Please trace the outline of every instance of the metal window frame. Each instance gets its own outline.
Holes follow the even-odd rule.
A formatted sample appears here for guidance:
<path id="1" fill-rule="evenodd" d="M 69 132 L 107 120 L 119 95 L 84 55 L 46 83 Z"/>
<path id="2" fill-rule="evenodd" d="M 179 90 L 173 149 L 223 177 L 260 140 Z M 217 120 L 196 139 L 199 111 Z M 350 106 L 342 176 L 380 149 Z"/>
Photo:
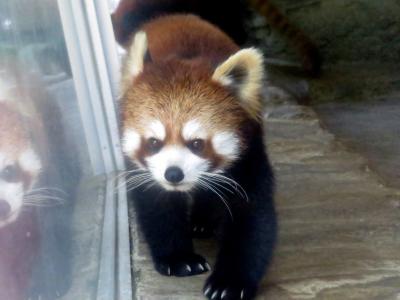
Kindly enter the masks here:
<path id="1" fill-rule="evenodd" d="M 109 13 L 107 0 L 88 1 L 84 0 L 57 0 L 69 56 L 80 111 L 93 172 L 95 175 L 104 174 L 109 178 L 105 187 L 106 197 L 105 201 L 100 262 L 97 293 L 96 300 L 132 300 L 132 287 L 129 234 L 128 208 L 124 179 L 115 180 L 115 172 L 124 170 L 124 161 L 121 152 L 116 100 L 118 93 L 117 85 L 119 80 L 119 61 Z"/>

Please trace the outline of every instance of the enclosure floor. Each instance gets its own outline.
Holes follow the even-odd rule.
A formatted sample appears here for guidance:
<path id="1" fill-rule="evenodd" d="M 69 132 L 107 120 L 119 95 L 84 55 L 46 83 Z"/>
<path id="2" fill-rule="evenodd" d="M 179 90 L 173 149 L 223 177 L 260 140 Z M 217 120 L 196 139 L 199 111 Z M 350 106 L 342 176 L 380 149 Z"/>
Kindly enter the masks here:
<path id="1" fill-rule="evenodd" d="M 388 95 L 383 95 L 377 98 L 354 103 L 333 103 L 317 105 L 316 109 L 322 121 L 332 133 L 350 149 L 360 153 L 365 156 L 368 161 L 369 166 L 383 178 L 387 184 L 393 187 L 400 188 L 400 92 L 395 92 Z"/>
<path id="2" fill-rule="evenodd" d="M 277 175 L 278 189 L 276 200 L 280 227 L 278 245 L 276 249 L 274 261 L 261 287 L 258 299 L 286 300 L 290 299 L 359 300 L 400 300 L 400 189 L 386 186 L 383 181 L 368 165 L 368 161 L 361 155 L 347 148 L 322 126 L 313 110 L 279 99 L 269 103 L 266 109 L 265 124 L 268 149 Z M 143 240 L 138 238 L 138 232 L 132 219 L 132 232 L 135 290 L 137 299 L 203 299 L 201 291 L 205 279 L 208 274 L 189 278 L 164 277 L 157 274 L 154 270 Z M 212 263 L 215 252 L 215 245 L 212 241 L 196 243 L 197 252 L 207 256 Z"/>

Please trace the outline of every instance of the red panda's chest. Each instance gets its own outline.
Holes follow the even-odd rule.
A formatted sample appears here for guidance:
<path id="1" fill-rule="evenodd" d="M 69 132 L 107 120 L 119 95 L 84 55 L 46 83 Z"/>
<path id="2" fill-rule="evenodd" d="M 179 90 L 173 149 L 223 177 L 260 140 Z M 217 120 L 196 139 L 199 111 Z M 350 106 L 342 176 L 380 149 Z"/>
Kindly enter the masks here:
<path id="1" fill-rule="evenodd" d="M 30 211 L 23 214 L 14 222 L 4 227 L 0 228 L 0 299 L 17 300 L 26 299 L 26 294 L 30 284 L 33 267 L 38 254 L 39 244 L 40 239 L 35 211 Z"/>

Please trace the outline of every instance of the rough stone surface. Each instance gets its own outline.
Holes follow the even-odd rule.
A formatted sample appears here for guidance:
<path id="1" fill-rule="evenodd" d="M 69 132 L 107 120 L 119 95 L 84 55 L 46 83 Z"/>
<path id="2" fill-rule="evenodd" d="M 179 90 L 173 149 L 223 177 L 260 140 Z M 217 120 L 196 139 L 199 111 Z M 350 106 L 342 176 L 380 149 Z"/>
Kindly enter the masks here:
<path id="1" fill-rule="evenodd" d="M 275 0 L 273 2 L 288 16 L 291 21 L 305 32 L 316 44 L 321 51 L 326 64 L 336 64 L 340 62 L 353 62 L 397 63 L 400 59 L 400 2 L 396 0 L 387 0 L 381 1 L 371 0 Z M 262 18 L 257 17 L 250 22 L 250 32 L 271 57 L 282 56 L 287 58 L 287 54 L 292 52 L 280 35 L 271 31 Z"/>
<path id="2" fill-rule="evenodd" d="M 324 124 L 348 147 L 360 153 L 367 158 L 370 167 L 380 175 L 389 186 L 400 188 L 400 93 L 397 92 L 377 99 L 353 103 L 339 103 L 335 102 L 326 104 L 317 105 L 316 108 Z"/>
<path id="3" fill-rule="evenodd" d="M 309 108 L 302 107 L 285 100 L 289 95 L 272 88 L 268 96 L 271 100 L 267 103 L 265 118 L 266 138 L 271 159 L 277 174 L 278 190 L 276 201 L 280 224 L 279 241 L 273 264 L 261 288 L 259 299 L 285 300 L 290 299 L 320 299 L 327 300 L 348 299 L 367 300 L 371 299 L 400 300 L 400 190 L 383 185 L 379 177 L 369 169 L 365 159 L 358 154 L 348 151 L 334 136 L 321 126 L 315 113 Z M 154 270 L 145 245 L 139 235 L 132 219 L 133 261 L 136 299 L 202 299 L 202 286 L 207 275 L 185 278 L 171 278 L 158 275 Z M 212 241 L 196 244 L 198 252 L 207 256 L 212 263 L 215 252 L 215 244 Z"/>

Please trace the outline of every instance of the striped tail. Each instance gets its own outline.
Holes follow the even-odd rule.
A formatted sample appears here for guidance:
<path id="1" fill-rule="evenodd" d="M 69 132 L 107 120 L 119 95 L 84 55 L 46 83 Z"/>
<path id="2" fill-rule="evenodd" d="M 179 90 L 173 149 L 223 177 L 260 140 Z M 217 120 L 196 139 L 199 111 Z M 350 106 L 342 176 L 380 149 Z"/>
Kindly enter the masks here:
<path id="1" fill-rule="evenodd" d="M 248 0 L 248 1 L 256 11 L 265 17 L 267 22 L 274 28 L 281 32 L 294 47 L 302 59 L 302 64 L 305 71 L 312 76 L 316 76 L 320 73 L 321 67 L 321 57 L 317 48 L 311 40 L 298 28 L 292 24 L 290 22 L 286 16 L 284 16 L 278 8 L 268 0 Z"/>

